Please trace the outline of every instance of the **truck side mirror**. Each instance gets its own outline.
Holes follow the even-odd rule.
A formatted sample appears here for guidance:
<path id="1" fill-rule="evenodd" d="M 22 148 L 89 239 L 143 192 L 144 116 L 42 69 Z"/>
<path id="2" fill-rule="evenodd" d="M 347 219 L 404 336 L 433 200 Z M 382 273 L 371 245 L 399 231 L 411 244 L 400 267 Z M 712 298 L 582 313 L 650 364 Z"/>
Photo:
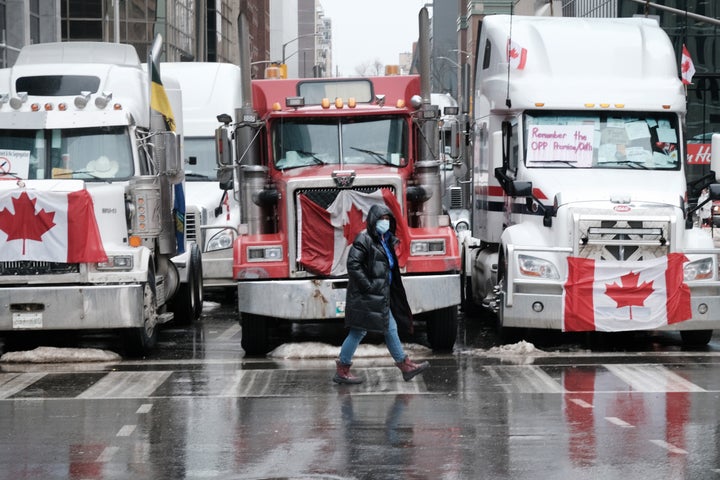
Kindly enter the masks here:
<path id="1" fill-rule="evenodd" d="M 714 172 L 716 181 L 720 181 L 719 174 L 720 176 L 720 134 L 714 133 L 711 140 L 711 163 L 710 168 L 712 172 Z"/>
<path id="2" fill-rule="evenodd" d="M 451 135 L 450 144 L 450 154 L 451 158 L 456 159 L 459 157 L 460 148 L 460 144 L 459 125 L 455 119 L 451 124 L 450 135 Z"/>
<path id="3" fill-rule="evenodd" d="M 178 176 L 183 170 L 181 162 L 182 155 L 180 149 L 180 143 L 177 134 L 174 132 L 164 132 L 161 137 L 164 149 L 165 165 L 164 171 L 174 177 Z"/>
<path id="4" fill-rule="evenodd" d="M 215 130 L 216 147 L 216 162 L 219 167 L 230 166 L 233 164 L 232 153 L 232 143 L 229 136 L 229 131 L 226 127 L 222 126 Z"/>
<path id="5" fill-rule="evenodd" d="M 509 190 L 508 195 L 515 197 L 527 197 L 532 195 L 532 182 L 513 180 L 509 185 Z"/>

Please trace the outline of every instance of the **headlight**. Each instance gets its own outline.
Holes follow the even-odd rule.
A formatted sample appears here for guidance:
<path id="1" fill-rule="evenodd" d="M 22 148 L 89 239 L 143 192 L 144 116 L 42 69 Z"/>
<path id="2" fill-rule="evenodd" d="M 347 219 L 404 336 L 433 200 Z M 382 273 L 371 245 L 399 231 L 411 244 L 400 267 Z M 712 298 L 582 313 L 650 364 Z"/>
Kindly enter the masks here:
<path id="1" fill-rule="evenodd" d="M 254 247 L 248 247 L 247 254 L 248 262 L 278 261 L 282 261 L 283 254 L 281 246 L 258 246 Z"/>
<path id="2" fill-rule="evenodd" d="M 519 254 L 518 257 L 519 271 L 523 276 L 547 279 L 560 279 L 559 274 L 554 264 L 547 260 L 531 256 Z"/>
<path id="3" fill-rule="evenodd" d="M 224 230 L 217 233 L 208 241 L 207 248 L 207 252 L 231 248 L 234 238 L 232 230 Z"/>
<path id="4" fill-rule="evenodd" d="M 107 262 L 101 262 L 97 263 L 96 270 L 132 270 L 133 266 L 133 257 L 130 255 L 109 255 Z"/>
<path id="5" fill-rule="evenodd" d="M 444 239 L 434 239 L 432 240 L 417 240 L 411 241 L 410 250 L 412 255 L 440 255 L 445 254 L 446 251 Z"/>
<path id="6" fill-rule="evenodd" d="M 684 266 L 684 280 L 688 281 L 709 279 L 713 278 L 713 261 L 711 257 L 690 262 Z"/>

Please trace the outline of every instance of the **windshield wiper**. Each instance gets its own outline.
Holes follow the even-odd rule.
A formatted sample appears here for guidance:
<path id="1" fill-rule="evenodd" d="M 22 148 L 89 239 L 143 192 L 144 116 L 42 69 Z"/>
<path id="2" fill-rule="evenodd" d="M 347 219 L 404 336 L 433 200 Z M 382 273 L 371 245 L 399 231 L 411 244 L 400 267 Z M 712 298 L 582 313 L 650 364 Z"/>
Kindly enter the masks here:
<path id="1" fill-rule="evenodd" d="M 349 148 L 360 152 L 368 154 L 372 156 L 380 163 L 385 165 L 394 166 L 382 153 L 366 149 L 351 146 Z"/>
<path id="2" fill-rule="evenodd" d="M 316 153 L 302 150 L 295 150 L 297 153 L 303 156 L 312 158 L 312 159 L 316 164 L 320 165 L 324 165 L 327 163 L 318 157 Z"/>
<path id="3" fill-rule="evenodd" d="M 573 162 L 565 160 L 532 160 L 533 165 L 534 164 L 549 164 L 558 163 L 566 165 L 572 168 L 578 168 L 576 164 Z"/>
<path id="4" fill-rule="evenodd" d="M 648 167 L 641 163 L 628 160 L 605 160 L 597 163 L 598 166 L 609 164 L 620 165 L 631 165 L 635 169 L 643 169 L 648 170 Z"/>
<path id="5" fill-rule="evenodd" d="M 64 177 L 71 177 L 76 174 L 86 175 L 92 178 L 92 179 L 105 181 L 107 183 L 111 183 L 112 178 L 100 177 L 95 175 L 89 171 L 85 170 L 65 170 L 61 172 L 57 172 L 53 173 L 53 178 Z"/>

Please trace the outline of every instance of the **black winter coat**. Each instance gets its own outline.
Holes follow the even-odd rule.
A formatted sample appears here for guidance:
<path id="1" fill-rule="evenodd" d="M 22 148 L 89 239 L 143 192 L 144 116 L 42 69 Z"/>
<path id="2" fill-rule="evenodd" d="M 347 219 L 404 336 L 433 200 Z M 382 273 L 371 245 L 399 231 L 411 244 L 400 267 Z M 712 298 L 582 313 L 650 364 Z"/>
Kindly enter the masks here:
<path id="1" fill-rule="evenodd" d="M 396 222 L 390 210 L 384 205 L 372 205 L 367 217 L 367 228 L 356 237 L 348 254 L 347 269 L 349 279 L 346 296 L 345 327 L 355 327 L 375 332 L 386 332 L 388 325 L 388 313 L 391 308 L 399 328 L 412 334 L 413 328 L 412 315 L 400 273 L 395 248 L 399 241 L 395 235 Z M 389 280 L 390 265 L 379 235 L 376 230 L 376 222 L 384 215 L 390 215 L 390 234 L 389 242 L 394 260 L 391 284 Z"/>

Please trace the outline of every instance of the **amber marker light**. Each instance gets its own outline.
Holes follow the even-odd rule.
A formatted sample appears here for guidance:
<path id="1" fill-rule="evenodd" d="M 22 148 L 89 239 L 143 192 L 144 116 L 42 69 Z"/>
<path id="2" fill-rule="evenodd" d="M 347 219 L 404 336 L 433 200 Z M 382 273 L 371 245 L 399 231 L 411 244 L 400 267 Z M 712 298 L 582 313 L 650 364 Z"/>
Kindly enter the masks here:
<path id="1" fill-rule="evenodd" d="M 405 101 L 402 99 L 398 99 L 396 103 L 396 108 L 405 108 Z"/>
<path id="2" fill-rule="evenodd" d="M 67 104 L 65 103 L 60 103 L 58 106 L 58 110 L 61 111 L 66 111 L 67 109 Z"/>
<path id="3" fill-rule="evenodd" d="M 328 98 L 323 98 L 321 101 L 321 105 L 323 109 L 328 109 L 330 106 L 330 102 Z"/>
<path id="4" fill-rule="evenodd" d="M 586 103 L 583 105 L 587 108 L 591 108 L 595 107 L 595 104 L 593 103 Z"/>
<path id="5" fill-rule="evenodd" d="M 272 105 L 272 110 L 278 112 L 276 111 L 281 111 L 282 108 L 280 103 L 278 102 L 274 102 Z"/>
<path id="6" fill-rule="evenodd" d="M 535 107 L 544 107 L 544 102 L 535 102 Z"/>
<path id="7" fill-rule="evenodd" d="M 356 106 L 356 101 L 354 97 L 350 97 L 348 100 L 347 104 L 349 108 L 355 108 Z"/>
<path id="8" fill-rule="evenodd" d="M 40 107 L 38 103 L 35 103 L 31 104 L 31 110 L 34 112 L 36 112 L 40 110 Z"/>
<path id="9" fill-rule="evenodd" d="M 621 103 L 617 103 L 613 106 L 615 106 L 615 108 L 624 108 L 625 106 L 625 105 Z"/>
<path id="10" fill-rule="evenodd" d="M 142 245 L 142 241 L 140 237 L 136 236 L 130 236 L 129 239 L 129 245 L 133 247 L 139 247 Z"/>
<path id="11" fill-rule="evenodd" d="M 342 109 L 344 105 L 343 99 L 339 97 L 338 96 L 335 100 L 335 107 L 338 109 Z"/>

